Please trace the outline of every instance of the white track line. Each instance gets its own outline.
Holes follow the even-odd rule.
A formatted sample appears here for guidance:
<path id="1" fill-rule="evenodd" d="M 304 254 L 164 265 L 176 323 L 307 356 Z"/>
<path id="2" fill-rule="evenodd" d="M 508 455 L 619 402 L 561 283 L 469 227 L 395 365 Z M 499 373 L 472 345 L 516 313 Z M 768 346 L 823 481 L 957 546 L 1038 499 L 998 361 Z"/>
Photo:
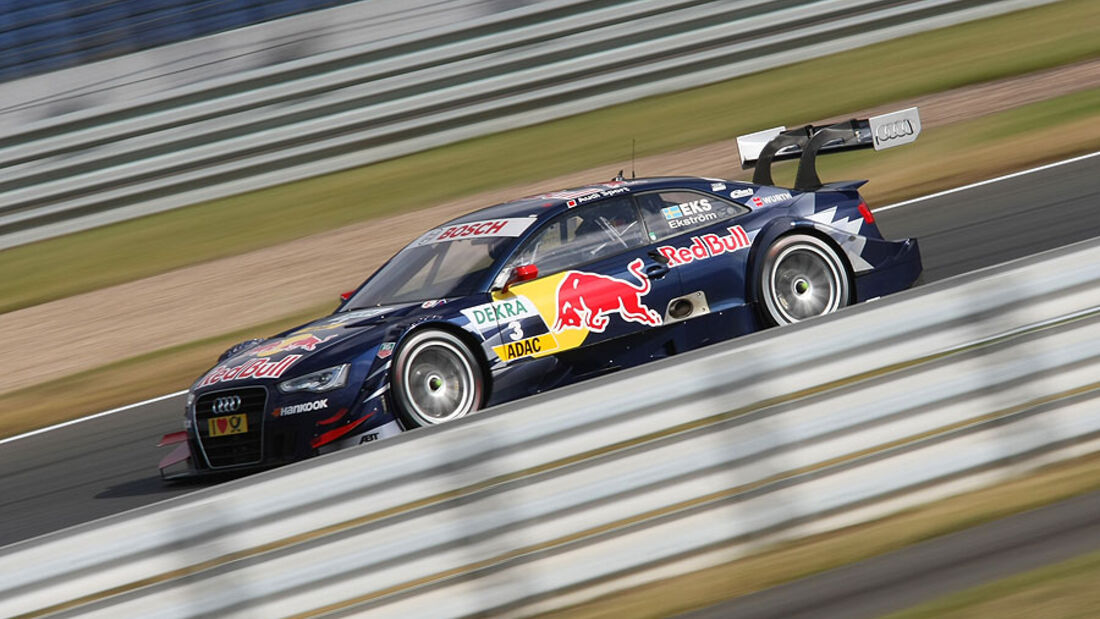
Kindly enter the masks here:
<path id="1" fill-rule="evenodd" d="M 995 183 L 1025 175 L 1080 161 L 1100 155 L 1100 150 L 1091 153 L 1029 169 L 959 187 L 954 188 L 874 209 L 873 213 L 877 213 L 912 204 Z"/>
<path id="2" fill-rule="evenodd" d="M 1100 150 L 1092 153 L 1018 172 L 955 188 L 874 209 L 876 213 L 920 202 L 990 184 L 1076 162 L 1100 155 Z M 0 440 L 0 445 L 93 419 L 132 409 L 188 393 L 184 390 L 160 396 L 140 402 L 123 406 L 66 422 L 61 423 Z"/>
<path id="3" fill-rule="evenodd" d="M 184 390 L 160 396 L 150 399 L 101 412 L 84 417 L 64 422 L 11 437 L 0 439 L 0 445 L 65 427 L 86 421 L 110 415 L 116 413 L 136 408 L 167 399 L 186 394 L 188 390 Z"/>

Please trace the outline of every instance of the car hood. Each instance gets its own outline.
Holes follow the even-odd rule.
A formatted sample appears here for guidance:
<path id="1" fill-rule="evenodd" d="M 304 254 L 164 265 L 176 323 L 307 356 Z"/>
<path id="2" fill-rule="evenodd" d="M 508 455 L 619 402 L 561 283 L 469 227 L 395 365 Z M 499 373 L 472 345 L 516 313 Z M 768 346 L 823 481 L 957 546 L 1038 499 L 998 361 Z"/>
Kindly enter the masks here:
<path id="1" fill-rule="evenodd" d="M 428 312 L 421 303 L 401 306 L 377 307 L 336 313 L 297 327 L 268 339 L 243 343 L 197 381 L 192 388 L 195 392 L 236 385 L 241 385 L 243 381 L 273 381 L 287 378 L 351 361 L 357 356 L 381 345 L 393 326 L 406 322 L 415 315 Z"/>

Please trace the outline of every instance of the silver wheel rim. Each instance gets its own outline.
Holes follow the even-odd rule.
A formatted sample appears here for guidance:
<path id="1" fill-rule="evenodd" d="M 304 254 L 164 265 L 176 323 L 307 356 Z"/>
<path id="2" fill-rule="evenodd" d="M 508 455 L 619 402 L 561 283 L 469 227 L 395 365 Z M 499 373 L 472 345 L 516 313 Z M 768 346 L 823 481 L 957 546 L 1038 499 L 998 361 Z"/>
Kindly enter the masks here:
<path id="1" fill-rule="evenodd" d="M 409 406 L 409 412 L 423 425 L 432 425 L 442 423 L 463 416 L 472 410 L 475 404 L 477 390 L 471 364 L 461 350 L 449 342 L 440 340 L 431 340 L 415 346 L 409 353 L 405 361 L 403 388 L 405 399 Z"/>
<path id="2" fill-rule="evenodd" d="M 817 246 L 806 243 L 796 243 L 782 250 L 775 260 L 769 276 L 769 303 L 778 322 L 791 323 L 826 314 L 838 310 L 843 304 L 847 293 L 845 276 L 833 257 Z"/>

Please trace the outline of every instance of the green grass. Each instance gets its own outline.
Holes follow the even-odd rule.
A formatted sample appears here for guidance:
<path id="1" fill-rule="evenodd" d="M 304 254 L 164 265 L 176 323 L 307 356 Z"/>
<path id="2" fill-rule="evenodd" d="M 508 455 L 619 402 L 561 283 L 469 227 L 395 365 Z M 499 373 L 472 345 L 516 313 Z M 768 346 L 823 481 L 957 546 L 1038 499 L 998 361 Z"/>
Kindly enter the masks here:
<path id="1" fill-rule="evenodd" d="M 688 91 L 643 100 L 532 127 L 481 138 L 390 161 L 216 201 L 0 252 L 0 313 L 224 256 L 236 254 L 374 217 L 423 208 L 456 197 L 581 170 L 626 159 L 632 139 L 637 139 L 639 157 L 699 145 L 777 124 L 795 124 L 848 113 L 871 105 L 1065 64 L 1100 55 L 1100 4 L 1090 0 L 1068 0 L 1055 4 L 896 40 Z"/>
<path id="2" fill-rule="evenodd" d="M 972 120 L 926 130 L 916 142 L 905 147 L 883 151 L 856 151 L 819 159 L 818 168 L 823 179 L 867 178 L 872 181 L 861 191 L 873 207 L 957 186 L 1044 161 L 1097 150 L 1100 146 L 1100 87 L 1034 103 Z M 788 162 L 777 166 L 776 182 L 793 182 L 795 163 Z"/>
<path id="3" fill-rule="evenodd" d="M 1016 618 L 1070 619 L 1075 618 L 1092 618 L 1100 615 L 1100 588 L 1096 587 L 1100 579 L 1100 551 L 1030 571 L 977 587 L 897 613 L 889 615 L 889 619 L 921 619 L 995 617 L 999 619 Z"/>
<path id="4" fill-rule="evenodd" d="M 978 143 L 992 142 L 1018 135 L 1050 129 L 1063 124 L 1093 117 L 1100 114 L 1100 88 L 1097 88 L 1053 99 L 1054 105 L 1033 104 L 991 116 L 989 122 L 983 123 L 982 129 L 967 136 L 968 140 Z"/>

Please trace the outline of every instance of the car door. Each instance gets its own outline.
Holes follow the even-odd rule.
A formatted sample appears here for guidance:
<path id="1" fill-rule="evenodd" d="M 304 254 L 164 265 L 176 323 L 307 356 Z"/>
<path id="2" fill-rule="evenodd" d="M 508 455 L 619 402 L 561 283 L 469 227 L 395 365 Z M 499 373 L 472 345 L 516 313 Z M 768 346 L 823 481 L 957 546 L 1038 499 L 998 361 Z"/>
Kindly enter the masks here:
<path id="1" fill-rule="evenodd" d="M 649 191 L 635 196 L 647 228 L 652 247 L 679 276 L 683 300 L 672 318 L 685 321 L 684 333 L 689 349 L 732 337 L 744 331 L 746 262 L 751 244 L 749 234 L 738 223 L 742 216 L 751 213 L 747 207 L 714 195 L 685 188 Z"/>
<path id="2" fill-rule="evenodd" d="M 679 277 L 652 248 L 645 227 L 630 196 L 616 196 L 573 209 L 550 221 L 519 250 L 508 266 L 534 265 L 539 271 L 536 279 L 511 286 L 506 292 L 494 294 L 496 299 L 531 307 L 538 318 L 502 322 L 501 331 L 510 340 L 496 350 L 498 358 L 505 363 L 551 355 L 567 361 L 575 375 L 585 375 L 644 362 L 662 347 L 661 338 L 675 335 L 662 332 L 668 303 L 680 294 Z"/>

